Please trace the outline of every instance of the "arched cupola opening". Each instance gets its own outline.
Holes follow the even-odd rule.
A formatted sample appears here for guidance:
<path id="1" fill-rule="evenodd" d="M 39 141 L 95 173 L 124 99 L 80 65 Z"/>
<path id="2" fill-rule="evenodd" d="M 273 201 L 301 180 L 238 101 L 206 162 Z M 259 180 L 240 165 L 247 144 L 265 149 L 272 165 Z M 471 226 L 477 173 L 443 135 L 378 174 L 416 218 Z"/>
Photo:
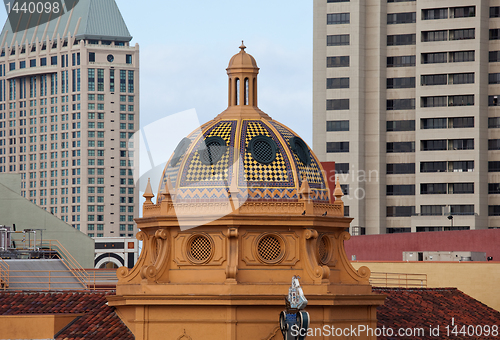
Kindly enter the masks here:
<path id="1" fill-rule="evenodd" d="M 259 69 L 254 58 L 245 52 L 246 46 L 242 43 L 239 53 L 231 58 L 227 71 L 229 78 L 229 95 L 228 102 L 229 106 L 257 106 L 257 76 Z"/>

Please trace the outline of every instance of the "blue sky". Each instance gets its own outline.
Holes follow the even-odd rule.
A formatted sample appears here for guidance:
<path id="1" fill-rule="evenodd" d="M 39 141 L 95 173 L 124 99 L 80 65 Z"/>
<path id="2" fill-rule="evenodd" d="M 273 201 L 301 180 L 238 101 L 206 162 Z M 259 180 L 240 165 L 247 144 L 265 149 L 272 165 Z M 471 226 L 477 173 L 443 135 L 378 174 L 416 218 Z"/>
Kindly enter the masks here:
<path id="1" fill-rule="evenodd" d="M 310 145 L 312 140 L 312 1 L 303 0 L 287 1 L 280 0 L 264 1 L 260 0 L 246 1 L 237 0 L 193 1 L 148 0 L 143 2 L 128 0 L 116 0 L 133 38 L 132 43 L 140 43 L 141 124 L 144 126 L 166 116 L 194 108 L 201 123 L 210 120 L 227 107 L 227 76 L 225 70 L 230 57 L 239 51 L 238 47 L 243 39 L 247 47 L 246 51 L 254 56 L 261 70 L 259 76 L 259 107 L 274 118 L 295 130 Z"/>
<path id="2" fill-rule="evenodd" d="M 296 131 L 308 144 L 312 143 L 312 1 L 308 0 L 262 0 L 244 1 L 240 0 L 192 1 L 150 0 L 146 1 L 116 0 L 122 14 L 133 38 L 132 43 L 140 43 L 140 55 L 141 126 L 145 126 L 163 117 L 194 108 L 198 114 L 200 124 L 210 120 L 227 107 L 227 76 L 225 70 L 230 57 L 238 52 L 241 40 L 245 40 L 246 51 L 254 56 L 261 70 L 259 77 L 259 108 Z M 4 9 L 0 14 L 0 22 L 5 22 L 7 14 Z"/>

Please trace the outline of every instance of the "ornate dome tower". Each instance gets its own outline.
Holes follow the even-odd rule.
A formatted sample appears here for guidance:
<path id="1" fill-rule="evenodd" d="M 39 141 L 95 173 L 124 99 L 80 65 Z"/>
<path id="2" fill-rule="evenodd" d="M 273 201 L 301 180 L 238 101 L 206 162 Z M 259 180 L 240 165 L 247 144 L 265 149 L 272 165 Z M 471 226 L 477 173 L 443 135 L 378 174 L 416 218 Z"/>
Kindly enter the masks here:
<path id="1" fill-rule="evenodd" d="M 351 236 L 346 231 L 351 220 L 343 216 L 342 192 L 338 180 L 334 193 L 335 201 L 330 203 L 328 183 L 320 162 L 302 139 L 286 126 L 272 119 L 257 107 L 257 63 L 242 44 L 240 52 L 231 58 L 227 71 L 229 77 L 228 108 L 211 121 L 181 140 L 166 166 L 159 186 L 157 204 L 151 202 L 154 195 L 149 184 L 144 195 L 143 217 L 136 219 L 140 231 L 136 237 L 143 242 L 142 254 L 133 269 L 120 268 L 117 273 L 119 279 L 116 295 L 109 298 L 109 304 L 117 307 L 118 314 L 138 339 L 174 339 L 279 339 L 278 322 L 279 312 L 285 308 L 284 299 L 293 276 L 300 275 L 302 287 L 307 298 L 313 327 L 354 323 L 376 328 L 376 307 L 383 302 L 383 297 L 371 293 L 369 268 L 354 270 L 347 259 L 342 242 Z"/>

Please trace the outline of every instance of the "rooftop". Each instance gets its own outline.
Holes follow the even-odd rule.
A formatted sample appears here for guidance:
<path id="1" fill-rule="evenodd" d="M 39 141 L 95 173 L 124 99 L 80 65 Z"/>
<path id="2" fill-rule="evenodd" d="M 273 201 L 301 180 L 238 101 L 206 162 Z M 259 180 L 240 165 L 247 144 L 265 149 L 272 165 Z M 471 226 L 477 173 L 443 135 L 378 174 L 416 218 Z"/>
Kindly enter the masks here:
<path id="1" fill-rule="evenodd" d="M 116 3 L 115 0 L 79 0 L 74 8 L 67 11 L 59 17 L 48 22 L 44 22 L 39 25 L 15 32 L 9 19 L 16 21 L 16 17 L 10 15 L 3 28 L 0 38 L 3 47 L 11 47 L 16 45 L 16 41 L 19 45 L 31 44 L 37 41 L 41 42 L 47 39 L 52 40 L 58 37 L 66 37 L 70 34 L 78 39 L 87 39 L 119 41 L 129 42 L 132 38 Z"/>

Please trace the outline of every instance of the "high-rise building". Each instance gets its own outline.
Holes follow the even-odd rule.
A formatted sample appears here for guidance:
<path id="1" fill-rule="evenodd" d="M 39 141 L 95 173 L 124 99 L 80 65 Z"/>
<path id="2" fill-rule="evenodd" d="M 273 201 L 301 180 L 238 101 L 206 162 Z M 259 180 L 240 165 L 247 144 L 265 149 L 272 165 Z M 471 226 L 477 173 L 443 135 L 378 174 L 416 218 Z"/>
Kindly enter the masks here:
<path id="1" fill-rule="evenodd" d="M 456 229 L 483 229 L 500 227 L 500 99 L 500 1 L 459 0 L 447 1 L 364 0 L 360 1 L 338 0 L 314 0 L 314 149 L 321 161 L 336 161 L 336 169 L 349 194 L 344 200 L 355 227 L 350 231 L 362 234 L 429 231 Z"/>
<path id="2" fill-rule="evenodd" d="M 80 0 L 76 6 L 64 10 L 64 14 L 54 20 L 24 29 L 7 20 L 0 37 L 0 172 L 21 174 L 22 196 L 92 237 L 134 236 L 136 229 L 133 219 L 138 213 L 138 202 L 129 157 L 129 139 L 139 127 L 139 45 L 130 46 L 131 36 L 114 0 Z"/>

